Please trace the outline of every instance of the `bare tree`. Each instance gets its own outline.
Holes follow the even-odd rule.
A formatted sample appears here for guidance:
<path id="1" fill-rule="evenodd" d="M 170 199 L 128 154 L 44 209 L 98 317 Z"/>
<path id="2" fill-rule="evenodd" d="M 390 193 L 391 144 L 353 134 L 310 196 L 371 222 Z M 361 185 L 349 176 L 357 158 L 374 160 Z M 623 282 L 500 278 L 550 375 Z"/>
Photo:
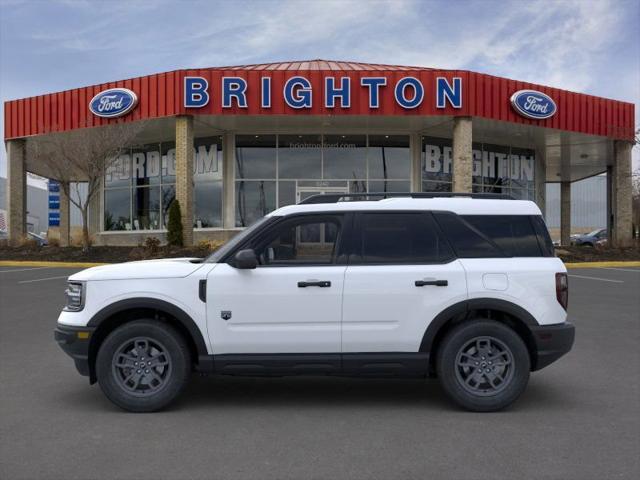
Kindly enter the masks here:
<path id="1" fill-rule="evenodd" d="M 46 167 L 52 178 L 59 181 L 64 192 L 70 202 L 80 210 L 82 218 L 82 243 L 84 251 L 90 248 L 90 240 L 88 228 L 88 213 L 91 202 L 99 194 L 101 182 L 105 175 L 117 160 L 118 156 L 134 143 L 142 128 L 138 123 L 114 124 L 100 127 L 88 128 L 70 132 L 49 134 L 45 137 L 36 137 L 27 141 L 27 158 Z M 78 182 L 87 183 L 86 198 L 80 195 Z M 75 184 L 75 192 L 71 192 L 71 184 Z"/>

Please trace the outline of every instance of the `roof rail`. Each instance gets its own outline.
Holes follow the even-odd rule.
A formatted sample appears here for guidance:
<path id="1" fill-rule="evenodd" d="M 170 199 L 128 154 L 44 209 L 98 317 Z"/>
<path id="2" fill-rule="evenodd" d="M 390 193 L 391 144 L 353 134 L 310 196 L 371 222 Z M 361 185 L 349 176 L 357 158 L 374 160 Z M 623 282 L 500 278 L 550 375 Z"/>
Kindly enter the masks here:
<path id="1" fill-rule="evenodd" d="M 462 193 L 440 192 L 363 192 L 359 193 L 339 193 L 319 194 L 311 196 L 298 203 L 303 204 L 334 203 L 342 201 L 355 201 L 380 200 L 388 198 L 412 198 L 416 199 L 427 198 L 446 198 L 457 197 L 479 199 L 488 199 L 515 200 L 512 196 L 507 194 L 487 193 Z"/>

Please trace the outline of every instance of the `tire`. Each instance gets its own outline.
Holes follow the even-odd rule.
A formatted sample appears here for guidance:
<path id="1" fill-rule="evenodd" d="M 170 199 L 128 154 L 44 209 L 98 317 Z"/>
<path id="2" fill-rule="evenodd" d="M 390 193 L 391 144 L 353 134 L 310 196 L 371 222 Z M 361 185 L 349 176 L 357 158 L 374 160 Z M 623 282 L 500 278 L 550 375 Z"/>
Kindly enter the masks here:
<path id="1" fill-rule="evenodd" d="M 119 407 L 130 412 L 152 412 L 165 408 L 184 390 L 190 377 L 191 369 L 191 360 L 188 347 L 182 335 L 168 324 L 146 319 L 142 319 L 127 323 L 111 332 L 105 339 L 99 349 L 96 361 L 96 374 L 99 385 L 106 396 Z"/>
<path id="2" fill-rule="evenodd" d="M 530 370 L 530 358 L 526 345 L 517 333 L 506 325 L 492 320 L 478 319 L 465 322 L 455 327 L 445 336 L 437 352 L 436 367 L 439 380 L 447 395 L 460 406 L 470 411 L 484 412 L 501 410 L 511 405 L 521 394 L 527 386 Z"/>

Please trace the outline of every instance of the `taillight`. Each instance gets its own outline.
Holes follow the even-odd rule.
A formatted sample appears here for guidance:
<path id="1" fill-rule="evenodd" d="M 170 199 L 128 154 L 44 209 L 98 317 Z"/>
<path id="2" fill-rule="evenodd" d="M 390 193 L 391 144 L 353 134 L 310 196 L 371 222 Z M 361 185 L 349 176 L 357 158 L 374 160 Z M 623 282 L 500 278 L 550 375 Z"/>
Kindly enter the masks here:
<path id="1" fill-rule="evenodd" d="M 567 310 L 568 302 L 568 278 L 566 273 L 555 273 L 556 285 L 556 294 L 557 300 L 564 309 Z"/>

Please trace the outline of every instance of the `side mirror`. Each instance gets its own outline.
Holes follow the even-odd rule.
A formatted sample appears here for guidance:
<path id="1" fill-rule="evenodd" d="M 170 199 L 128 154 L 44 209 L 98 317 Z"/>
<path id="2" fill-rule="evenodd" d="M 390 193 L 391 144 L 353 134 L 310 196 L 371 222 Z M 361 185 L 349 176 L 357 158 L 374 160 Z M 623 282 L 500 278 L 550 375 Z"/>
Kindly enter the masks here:
<path id="1" fill-rule="evenodd" d="M 245 249 L 237 252 L 234 258 L 234 267 L 240 269 L 255 269 L 258 264 L 258 260 L 256 255 L 253 249 Z"/>

